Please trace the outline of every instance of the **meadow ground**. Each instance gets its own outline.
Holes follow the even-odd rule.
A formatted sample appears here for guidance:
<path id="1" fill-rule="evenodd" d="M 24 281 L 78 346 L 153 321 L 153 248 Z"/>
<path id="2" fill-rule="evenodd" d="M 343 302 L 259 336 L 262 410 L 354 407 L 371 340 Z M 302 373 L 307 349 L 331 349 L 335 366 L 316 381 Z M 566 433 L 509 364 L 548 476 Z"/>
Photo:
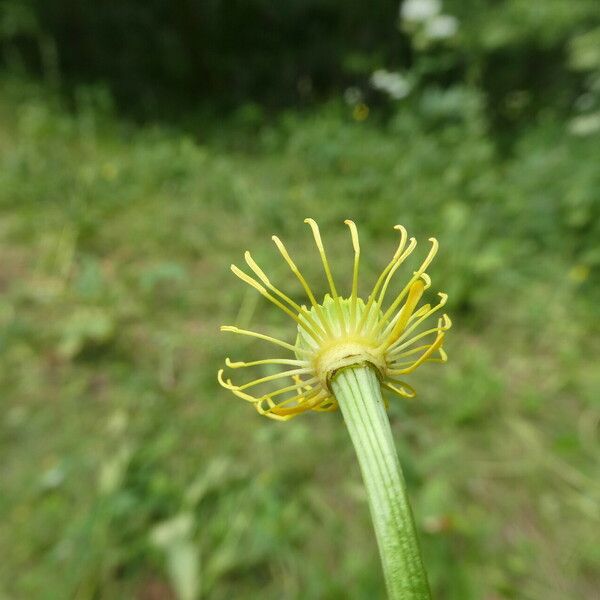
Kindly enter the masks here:
<path id="1" fill-rule="evenodd" d="M 473 97 L 451 116 L 404 109 L 386 124 L 354 121 L 343 106 L 328 106 L 307 115 L 289 113 L 266 125 L 243 117 L 185 133 L 162 126 L 136 126 L 115 117 L 98 96 L 81 96 L 70 112 L 37 87 L 5 79 L 0 96 L 0 598 L 172 598 L 198 588 L 203 599 L 357 599 L 383 597 L 383 584 L 364 493 L 350 443 L 338 413 L 306 415 L 285 424 L 269 421 L 216 385 L 216 372 L 225 358 L 259 357 L 263 347 L 218 333 L 220 323 L 253 324 L 293 340 L 291 327 L 227 270 L 249 247 L 274 279 L 299 292 L 269 239 L 274 232 L 283 238 L 317 287 L 325 285 L 303 218 L 318 219 L 340 280 L 349 282 L 352 251 L 343 219 L 352 217 L 360 227 L 364 259 L 363 282 L 371 281 L 396 246 L 393 224 L 402 223 L 419 239 L 422 253 L 431 234 L 440 238 L 441 252 L 430 270 L 435 288 L 449 292 L 454 327 L 447 338 L 448 365 L 425 365 L 411 380 L 419 395 L 413 402 L 390 398 L 389 412 L 414 506 L 426 562 L 437 599 L 466 600 L 594 598 L 599 586 L 597 432 L 599 417 L 597 239 L 600 148 L 593 137 L 571 135 L 563 124 L 539 122 L 517 141 L 508 156 L 499 156 Z"/>

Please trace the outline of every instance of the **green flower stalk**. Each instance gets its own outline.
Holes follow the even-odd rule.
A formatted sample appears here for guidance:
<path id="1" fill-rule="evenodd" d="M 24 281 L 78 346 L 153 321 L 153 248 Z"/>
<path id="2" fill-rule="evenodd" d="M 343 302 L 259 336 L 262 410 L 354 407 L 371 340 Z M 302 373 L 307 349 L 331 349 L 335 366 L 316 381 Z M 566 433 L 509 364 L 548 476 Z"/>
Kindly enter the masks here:
<path id="1" fill-rule="evenodd" d="M 381 392 L 382 388 L 406 398 L 413 398 L 417 392 L 403 379 L 425 362 L 446 362 L 447 357 L 441 345 L 452 323 L 446 313 L 436 319 L 435 326 L 428 326 L 427 321 L 445 305 L 448 296 L 440 292 L 437 304 L 418 304 L 432 282 L 426 272 L 438 249 L 437 241 L 431 237 L 431 248 L 421 264 L 389 304 L 385 302 L 390 282 L 397 270 L 414 250 L 417 244 L 414 238 L 409 239 L 405 228 L 399 225 L 400 241 L 391 260 L 381 273 L 365 301 L 358 294 L 360 247 L 357 229 L 352 221 L 347 220 L 354 252 L 352 289 L 348 297 L 341 297 L 336 288 L 318 226 L 313 219 L 305 219 L 311 229 L 330 289 L 320 303 L 280 239 L 272 236 L 277 248 L 306 293 L 310 306 L 300 305 L 274 285 L 247 251 L 244 257 L 253 277 L 232 264 L 232 271 L 296 322 L 296 339 L 294 344 L 264 334 L 225 325 L 221 330 L 260 339 L 291 353 L 291 357 L 276 357 L 248 362 L 236 362 L 226 359 L 226 366 L 232 369 L 286 367 L 278 372 L 268 372 L 248 382 L 235 385 L 220 369 L 218 376 L 220 384 L 237 396 L 253 404 L 259 413 L 277 420 L 287 420 L 307 411 L 334 411 L 340 408 L 358 458 L 369 501 L 389 596 L 393 599 L 416 600 L 430 597 L 405 486 Z"/>
<path id="2" fill-rule="evenodd" d="M 429 599 L 430 595 L 428 583 L 419 548 L 414 521 L 382 396 L 380 386 L 375 371 L 368 365 L 343 368 L 332 380 L 332 389 L 337 399 L 356 452 L 367 493 L 389 597 L 396 599 Z"/>

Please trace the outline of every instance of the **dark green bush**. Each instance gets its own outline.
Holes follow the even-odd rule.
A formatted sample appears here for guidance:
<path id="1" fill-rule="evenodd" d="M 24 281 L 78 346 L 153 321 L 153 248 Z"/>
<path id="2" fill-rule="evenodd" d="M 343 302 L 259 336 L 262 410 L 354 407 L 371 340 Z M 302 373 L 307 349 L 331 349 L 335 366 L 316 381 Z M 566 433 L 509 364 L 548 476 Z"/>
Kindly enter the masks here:
<path id="1" fill-rule="evenodd" d="M 425 39 L 399 22 L 399 2 L 388 0 L 367 3 L 337 0 L 236 0 L 231 2 L 179 0 L 81 2 L 77 0 L 7 0 L 1 5 L 0 38 L 4 63 L 25 66 L 70 89 L 75 84 L 105 82 L 122 106 L 143 115 L 167 115 L 208 105 L 224 110 L 252 102 L 272 107 L 304 105 L 341 92 L 352 84 L 368 90 L 368 77 L 377 67 L 418 71 L 423 81 L 445 86 L 463 82 L 474 83 L 483 90 L 492 122 L 500 131 L 523 128 L 540 110 L 568 111 L 585 87 L 585 73 L 572 67 L 569 54 L 574 40 L 600 22 L 600 11 L 595 0 L 529 2 L 525 0 L 446 0 L 439 10 L 457 18 L 458 31 L 449 43 Z"/>

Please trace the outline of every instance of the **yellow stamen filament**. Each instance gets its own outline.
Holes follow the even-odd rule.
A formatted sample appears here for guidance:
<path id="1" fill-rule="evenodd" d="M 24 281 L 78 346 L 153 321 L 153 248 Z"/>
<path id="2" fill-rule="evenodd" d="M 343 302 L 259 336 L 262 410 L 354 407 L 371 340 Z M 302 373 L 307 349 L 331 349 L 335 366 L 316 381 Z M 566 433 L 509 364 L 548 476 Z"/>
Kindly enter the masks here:
<path id="1" fill-rule="evenodd" d="M 306 392 L 301 394 L 287 398 L 278 402 L 273 401 L 271 397 L 266 396 L 258 399 L 257 402 L 257 410 L 270 411 L 276 412 L 278 414 L 285 414 L 285 410 L 292 410 L 297 409 L 304 410 L 307 403 L 312 401 L 317 397 L 325 398 L 324 397 L 322 392 Z M 269 408 L 264 408 L 266 404 Z"/>
<path id="2" fill-rule="evenodd" d="M 234 369 L 251 367 L 259 365 L 265 365 L 269 364 L 278 365 L 293 365 L 300 366 L 310 364 L 306 361 L 289 359 L 278 359 L 274 358 L 245 362 L 240 361 L 236 362 L 232 361 L 227 357 L 225 361 L 227 367 Z"/>
<path id="3" fill-rule="evenodd" d="M 313 388 L 309 385 L 305 385 L 307 384 L 297 375 L 293 375 L 292 378 L 296 385 L 299 390 L 303 388 L 307 391 L 309 391 Z"/>
<path id="4" fill-rule="evenodd" d="M 424 290 L 424 285 L 420 280 L 416 280 L 411 286 L 407 300 L 402 309 L 399 317 L 390 334 L 385 339 L 381 346 L 386 349 L 395 343 L 406 327 L 407 323 L 422 295 Z"/>
<path id="5" fill-rule="evenodd" d="M 313 339 L 316 344 L 322 341 L 321 337 L 309 327 L 292 311 L 273 296 L 259 283 L 251 277 L 242 271 L 235 265 L 232 264 L 230 268 L 233 273 L 239 278 L 246 283 L 257 290 L 260 294 L 271 302 L 294 320 L 298 325 L 302 326 Z"/>
<path id="6" fill-rule="evenodd" d="M 237 386 L 234 385 L 230 379 L 224 380 L 223 377 L 223 369 L 219 369 L 217 376 L 219 384 L 230 391 L 235 395 L 249 402 L 254 403 L 258 400 L 254 397 L 239 390 Z"/>
<path id="7" fill-rule="evenodd" d="M 430 238 L 429 240 L 432 244 L 432 248 L 419 268 L 413 275 L 410 280 L 384 314 L 378 326 L 376 327 L 375 332 L 379 331 L 398 307 L 406 294 L 414 282 L 421 277 L 437 253 L 439 245 L 435 238 Z"/>
<path id="8" fill-rule="evenodd" d="M 325 400 L 320 406 L 315 407 L 311 409 L 318 412 L 332 412 L 336 411 L 338 407 L 337 403 L 335 403 L 331 402 L 329 405 Z"/>
<path id="9" fill-rule="evenodd" d="M 401 383 L 401 387 L 399 387 L 389 381 L 384 381 L 381 385 L 385 388 L 393 392 L 402 397 L 409 398 L 414 398 L 416 395 L 416 391 L 409 385 L 403 382 Z"/>
<path id="10" fill-rule="evenodd" d="M 429 356 L 426 360 L 426 362 L 438 362 L 442 363 L 447 361 L 447 357 L 442 347 L 436 349 L 440 357 L 433 357 Z M 415 360 L 397 361 L 393 361 L 389 366 L 393 369 L 398 369 L 406 366 L 410 366 L 414 364 Z M 430 345 L 419 347 L 419 353 L 430 348 Z"/>
<path id="11" fill-rule="evenodd" d="M 288 408 L 296 408 L 288 406 L 294 403 L 298 406 L 302 406 L 311 401 L 316 397 L 320 397 L 324 399 L 326 394 L 322 391 L 308 391 L 274 402 L 271 395 L 265 396 L 260 399 L 261 404 L 264 403 L 268 404 L 271 409 L 275 408 L 279 409 Z"/>
<path id="12" fill-rule="evenodd" d="M 307 368 L 300 368 L 302 369 L 297 369 L 285 371 L 270 375 L 260 378 L 236 387 L 240 391 L 253 387 L 259 384 L 279 379 L 290 376 L 296 374 L 302 374 L 306 373 L 311 370 Z M 295 389 L 293 385 L 291 389 Z"/>
<path id="13" fill-rule="evenodd" d="M 347 335 L 347 332 L 344 315 L 341 307 L 339 298 L 331 272 L 325 250 L 317 223 L 313 219 L 307 218 L 304 222 L 310 226 L 324 269 L 330 288 L 331 292 L 338 314 L 343 335 Z"/>
<path id="14" fill-rule="evenodd" d="M 391 260 L 381 273 L 368 299 L 363 316 L 358 327 L 359 331 L 363 327 L 366 319 L 369 314 L 376 296 L 384 280 L 394 265 L 400 258 L 404 249 L 407 239 L 407 231 L 402 225 L 397 225 L 393 228 L 401 232 L 400 242 Z M 416 245 L 416 240 L 411 237 L 407 251 L 407 255 L 410 254 Z"/>
<path id="15" fill-rule="evenodd" d="M 408 327 L 398 339 L 398 343 L 413 331 L 423 322 L 445 305 L 448 297 L 443 293 L 438 293 L 438 295 L 441 299 L 439 303 L 432 308 L 428 303 L 422 307 L 414 315 L 418 314 L 418 318 L 414 319 L 413 318 L 409 319 L 410 327 Z M 384 335 L 391 329 L 392 325 L 397 319 L 399 315 L 394 318 L 386 328 Z"/>
<path id="16" fill-rule="evenodd" d="M 291 258 L 285 246 L 277 236 L 271 236 L 280 253 L 290 268 L 301 284 L 311 303 L 321 320 L 322 324 L 330 337 L 332 333 L 328 321 L 324 318 L 322 306 L 317 302 L 312 290 L 301 273 L 297 266 Z"/>
<path id="17" fill-rule="evenodd" d="M 427 313 L 431 308 L 431 304 L 425 304 L 411 314 L 409 318 L 406 326 L 414 323 L 418 319 Z M 386 338 L 394 327 L 400 317 L 402 313 L 401 309 L 385 326 L 382 333 L 382 337 Z M 427 284 L 424 279 L 424 290 L 428 289 L 427 288 Z"/>
<path id="18" fill-rule="evenodd" d="M 276 414 L 282 416 L 293 414 L 298 414 L 307 410 L 307 404 L 312 403 L 319 394 L 313 394 L 301 394 L 298 396 L 294 396 L 284 401 L 278 403 L 274 402 L 268 398 L 262 398 L 257 401 L 256 408 L 260 414 Z"/>
<path id="19" fill-rule="evenodd" d="M 351 236 L 354 253 L 353 278 L 351 296 L 351 328 L 353 333 L 356 333 L 357 329 L 357 309 L 358 287 L 359 264 L 360 260 L 360 247 L 357 228 L 354 222 L 350 220 L 345 220 L 344 222 L 350 229 Z"/>
<path id="20" fill-rule="evenodd" d="M 383 301 L 384 301 L 388 286 L 393 276 L 396 271 L 412 253 L 416 247 L 417 243 L 415 239 L 411 238 L 409 245 L 405 252 L 397 259 L 391 269 L 387 275 L 379 296 L 378 301 L 379 306 L 383 306 Z"/>
<path id="21" fill-rule="evenodd" d="M 296 384 L 292 385 L 286 386 L 264 395 L 260 397 L 263 399 L 272 398 L 291 391 L 295 391 L 297 389 L 297 385 Z M 313 377 L 305 382 L 310 385 L 317 382 L 319 378 Z M 308 393 L 310 390 L 306 392 L 303 393 Z"/>
<path id="22" fill-rule="evenodd" d="M 324 400 L 324 396 L 321 394 L 317 394 L 310 399 L 307 399 L 300 405 L 293 407 L 285 407 L 280 405 L 276 405 L 265 408 L 262 406 L 262 402 L 257 405 L 257 409 L 259 413 L 269 416 L 274 415 L 277 417 L 282 418 L 290 417 L 312 409 L 319 403 Z"/>
<path id="23" fill-rule="evenodd" d="M 313 219 L 307 218 L 304 222 L 309 225 L 312 231 L 315 242 L 321 258 L 324 269 L 330 288 L 333 299 L 338 296 L 334 282 L 328 262 L 318 226 Z"/>
<path id="24" fill-rule="evenodd" d="M 398 359 L 403 358 L 417 354 L 429 348 L 431 344 L 427 344 L 412 349 L 404 352 L 397 356 L 395 360 L 390 363 L 390 366 L 394 367 L 404 363 L 398 363 Z M 408 361 L 407 364 L 412 364 L 413 361 Z"/>
<path id="25" fill-rule="evenodd" d="M 406 341 L 392 350 L 387 353 L 390 358 L 398 354 L 402 350 L 410 346 L 417 341 L 425 337 L 434 333 L 437 334 L 441 330 L 447 330 L 451 327 L 451 322 L 447 315 L 443 315 L 439 322 L 437 327 L 429 329 L 420 333 L 412 338 Z"/>
<path id="26" fill-rule="evenodd" d="M 261 396 L 253 396 L 243 391 L 244 386 L 235 386 L 230 379 L 224 380 L 223 377 L 223 370 L 221 369 L 218 373 L 218 381 L 223 387 L 229 390 L 237 396 L 247 401 L 254 403 L 265 401 L 267 400 L 271 402 L 271 399 L 276 396 L 292 391 L 296 389 L 295 385 L 288 386 L 276 390 L 268 394 L 265 394 Z M 308 379 L 306 383 L 316 383 L 317 378 Z M 299 397 L 313 392 L 307 391 L 300 395 Z M 250 382 L 253 384 L 258 382 Z"/>
<path id="27" fill-rule="evenodd" d="M 259 278 L 265 286 L 290 305 L 296 312 L 300 314 L 314 327 L 318 330 L 321 328 L 314 320 L 306 309 L 299 305 L 276 287 L 271 282 L 264 272 L 253 259 L 249 251 L 246 251 L 245 255 L 245 259 L 248 265 Z"/>
<path id="28" fill-rule="evenodd" d="M 439 325 L 438 327 L 432 328 L 422 332 L 416 335 L 405 342 L 400 346 L 399 346 L 392 351 L 388 352 L 388 356 L 390 360 L 396 359 L 394 357 L 401 356 L 395 352 L 401 350 L 410 346 L 420 340 L 430 335 L 435 334 L 437 335 L 440 330 Z"/>
<path id="29" fill-rule="evenodd" d="M 223 332 L 230 332 L 263 340 L 274 344 L 294 352 L 310 355 L 311 351 L 300 348 L 278 339 L 270 336 L 249 330 L 241 329 L 235 326 L 221 326 L 220 329 Z"/>
<path id="30" fill-rule="evenodd" d="M 397 339 L 394 344 L 390 347 L 390 351 L 395 352 L 397 345 L 407 338 L 413 331 L 419 327 L 419 325 L 429 318 L 432 315 L 441 309 L 446 303 L 447 299 L 447 295 L 440 293 L 441 300 L 438 304 L 431 308 L 410 325 Z"/>
<path id="31" fill-rule="evenodd" d="M 409 319 L 409 323 L 412 323 L 415 319 L 419 318 L 432 308 L 430 304 L 425 304 L 413 313 Z M 387 332 L 388 329 L 391 328 L 397 319 L 398 314 L 395 318 L 391 320 L 385 331 Z"/>
<path id="32" fill-rule="evenodd" d="M 440 332 L 437 337 L 433 344 L 422 354 L 420 358 L 415 361 L 412 365 L 406 368 L 400 369 L 389 369 L 388 372 L 390 375 L 395 376 L 404 374 L 408 374 L 412 372 L 419 366 L 427 360 L 435 351 L 439 349 L 442 343 L 445 336 L 445 332 Z"/>

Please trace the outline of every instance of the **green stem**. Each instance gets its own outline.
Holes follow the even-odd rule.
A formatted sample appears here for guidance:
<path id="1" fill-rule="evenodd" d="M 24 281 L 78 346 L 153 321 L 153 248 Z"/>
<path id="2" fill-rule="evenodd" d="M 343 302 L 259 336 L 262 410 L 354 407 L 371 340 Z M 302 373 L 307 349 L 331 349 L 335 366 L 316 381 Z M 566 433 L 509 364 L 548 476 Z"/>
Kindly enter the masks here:
<path id="1" fill-rule="evenodd" d="M 369 366 L 355 366 L 342 369 L 332 378 L 332 390 L 338 402 L 356 452 L 366 489 L 389 597 L 392 600 L 427 600 L 431 598 L 429 587 L 419 548 L 414 522 L 400 465 L 395 448 L 388 417 L 382 400 L 380 384 L 373 369 Z"/>

